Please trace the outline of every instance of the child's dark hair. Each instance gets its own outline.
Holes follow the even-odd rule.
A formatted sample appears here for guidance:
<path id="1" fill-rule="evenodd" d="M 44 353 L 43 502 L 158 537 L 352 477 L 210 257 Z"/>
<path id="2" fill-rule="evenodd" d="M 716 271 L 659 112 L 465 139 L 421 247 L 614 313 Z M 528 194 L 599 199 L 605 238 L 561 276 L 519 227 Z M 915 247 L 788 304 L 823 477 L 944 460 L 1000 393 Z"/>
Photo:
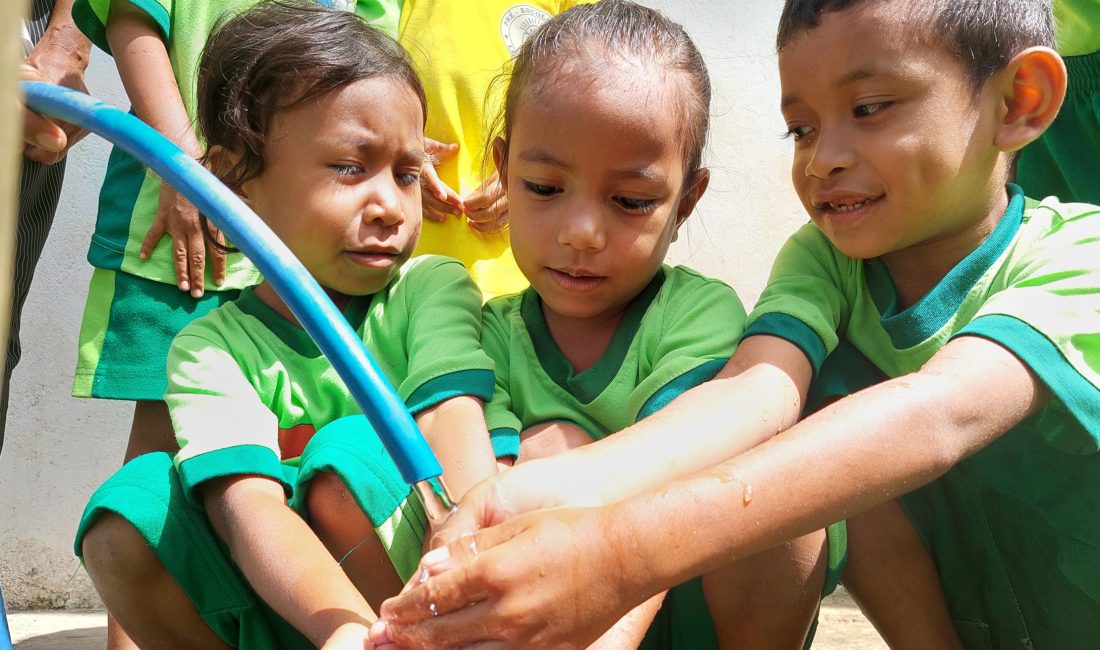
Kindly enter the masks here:
<path id="1" fill-rule="evenodd" d="M 526 89 L 537 77 L 560 69 L 569 63 L 596 55 L 619 56 L 629 60 L 639 60 L 663 70 L 681 73 L 684 79 L 679 110 L 686 120 L 683 132 L 685 177 L 690 177 L 701 167 L 703 150 L 709 129 L 711 86 L 706 67 L 699 52 L 683 28 L 656 11 L 625 0 L 603 0 L 594 4 L 577 5 L 550 19 L 529 37 L 514 60 L 505 95 L 503 112 L 494 131 L 507 141 L 511 133 L 517 109 Z"/>
<path id="2" fill-rule="evenodd" d="M 1033 46 L 1055 47 L 1053 14 L 1050 0 L 908 0 L 908 10 L 913 23 L 926 25 L 927 35 L 941 42 L 965 67 L 975 89 L 980 88 L 989 77 L 1002 68 L 1020 51 Z M 777 49 L 780 53 L 799 33 L 816 27 L 824 13 L 841 11 L 869 1 L 878 2 L 882 0 L 786 0 L 780 20 L 777 39 Z"/>
<path id="3" fill-rule="evenodd" d="M 229 187 L 237 187 L 263 173 L 265 145 L 274 115 L 356 81 L 389 76 L 405 81 L 418 97 L 422 108 L 427 106 L 422 84 L 403 48 L 392 39 L 374 29 L 355 14 L 297 0 L 265 1 L 225 21 L 210 35 L 200 61 L 197 83 L 198 122 L 208 149 L 218 145 L 238 155 L 235 165 L 217 172 Z"/>

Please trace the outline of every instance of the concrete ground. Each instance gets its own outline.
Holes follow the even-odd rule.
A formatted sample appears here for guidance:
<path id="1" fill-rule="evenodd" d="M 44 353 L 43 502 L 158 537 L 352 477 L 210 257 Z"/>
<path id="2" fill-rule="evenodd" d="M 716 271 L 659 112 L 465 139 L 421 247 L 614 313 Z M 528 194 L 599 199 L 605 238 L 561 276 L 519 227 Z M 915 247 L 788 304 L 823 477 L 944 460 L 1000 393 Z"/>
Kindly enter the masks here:
<path id="1" fill-rule="evenodd" d="M 106 633 L 106 615 L 100 611 L 53 610 L 51 611 L 10 612 L 9 619 L 15 650 L 101 650 L 105 647 Z M 886 646 L 846 593 L 841 590 L 825 601 L 813 650 L 885 650 Z"/>

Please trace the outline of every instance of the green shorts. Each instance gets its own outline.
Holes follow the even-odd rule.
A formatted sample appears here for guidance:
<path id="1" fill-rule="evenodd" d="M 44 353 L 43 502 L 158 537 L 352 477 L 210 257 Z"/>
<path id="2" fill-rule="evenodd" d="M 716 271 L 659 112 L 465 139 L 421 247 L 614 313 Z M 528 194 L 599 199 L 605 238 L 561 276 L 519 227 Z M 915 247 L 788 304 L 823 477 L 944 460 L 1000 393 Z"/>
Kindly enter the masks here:
<path id="1" fill-rule="evenodd" d="M 703 592 L 701 578 L 695 578 L 670 590 L 638 650 L 717 650 L 719 646 L 715 630 Z M 834 592 L 839 582 L 847 557 L 846 523 L 842 521 L 827 527 L 827 556 L 826 575 L 821 595 L 822 599 Z M 818 622 L 815 617 L 812 629 L 803 648 L 810 648 Z"/>
<path id="2" fill-rule="evenodd" d="M 141 456 L 131 461 L 107 480 L 92 496 L 79 523 L 74 552 L 81 557 L 83 537 L 102 513 L 112 512 L 134 525 L 198 610 L 201 617 L 229 645 L 240 648 L 312 648 L 297 630 L 271 610 L 255 593 L 232 560 L 225 545 L 212 528 L 203 510 L 186 501 L 173 460 L 168 454 L 161 452 Z M 291 486 L 290 505 L 299 511 L 308 480 L 317 472 L 331 472 L 341 477 L 358 504 L 374 526 L 402 580 L 407 580 L 416 570 L 428 524 L 420 503 L 405 484 L 363 416 L 348 416 L 323 428 L 308 442 L 299 467 L 284 466 L 285 482 Z"/>
<path id="3" fill-rule="evenodd" d="M 1025 148 L 1019 157 L 1016 180 L 1028 196 L 1038 199 L 1053 195 L 1065 202 L 1080 202 L 1100 204 L 1100 52 L 1086 55 L 1065 57 L 1068 75 L 1068 82 L 1066 98 L 1056 119 L 1040 138 Z"/>
<path id="4" fill-rule="evenodd" d="M 96 268 L 93 273 L 79 338 L 78 358 L 73 387 L 73 396 L 128 400 L 162 400 L 167 386 L 166 363 L 168 349 L 176 334 L 187 324 L 222 304 L 237 298 L 238 291 L 207 291 L 202 298 L 196 300 L 172 285 L 145 279 L 123 272 Z"/>

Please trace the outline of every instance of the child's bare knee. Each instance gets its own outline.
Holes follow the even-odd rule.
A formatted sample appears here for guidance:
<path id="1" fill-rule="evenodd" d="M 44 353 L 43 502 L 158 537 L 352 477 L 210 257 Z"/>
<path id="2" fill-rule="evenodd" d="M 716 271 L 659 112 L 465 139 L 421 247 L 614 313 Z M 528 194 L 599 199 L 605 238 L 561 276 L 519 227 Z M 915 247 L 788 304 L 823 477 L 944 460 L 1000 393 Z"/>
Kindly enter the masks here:
<path id="1" fill-rule="evenodd" d="M 162 570 L 159 561 L 146 541 L 133 525 L 118 515 L 111 513 L 106 513 L 99 518 L 86 533 L 81 544 L 84 562 L 90 575 L 95 579 L 99 576 L 111 575 L 114 580 L 124 579 L 140 580 L 154 572 Z"/>
<path id="2" fill-rule="evenodd" d="M 523 462 L 539 458 L 544 458 L 556 455 L 592 442 L 591 436 L 579 426 L 570 422 L 556 421 L 537 424 L 524 430 L 521 434 L 520 451 L 517 462 Z"/>
<path id="3" fill-rule="evenodd" d="M 722 567 L 703 577 L 703 591 L 722 647 L 796 647 L 802 643 L 816 612 L 824 583 L 828 555 L 825 530 L 821 530 L 785 543 Z"/>
<path id="4" fill-rule="evenodd" d="M 343 480 L 335 474 L 327 472 L 319 472 L 310 479 L 306 492 L 305 503 L 307 517 L 314 530 L 327 530 L 344 522 L 360 510 Z"/>

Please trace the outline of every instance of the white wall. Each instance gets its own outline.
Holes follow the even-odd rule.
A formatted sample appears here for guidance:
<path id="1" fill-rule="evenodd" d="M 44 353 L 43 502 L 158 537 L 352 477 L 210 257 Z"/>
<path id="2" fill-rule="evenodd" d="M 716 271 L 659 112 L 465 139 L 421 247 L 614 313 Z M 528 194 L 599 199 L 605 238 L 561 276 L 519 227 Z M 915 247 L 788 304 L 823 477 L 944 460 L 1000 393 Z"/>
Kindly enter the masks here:
<path id="1" fill-rule="evenodd" d="M 11 608 L 78 607 L 97 604 L 95 593 L 70 549 L 76 524 L 89 493 L 118 466 L 123 454 L 132 406 L 127 403 L 75 399 L 69 396 L 79 324 L 91 270 L 85 258 L 108 148 L 102 140 L 90 136 L 70 154 L 65 187 L 52 234 L 42 258 L 23 316 L 24 357 L 14 376 L 5 447 L 0 457 L 0 583 Z M 771 0 L 650 0 L 651 4 L 686 26 L 703 53 L 714 83 L 713 128 L 706 159 L 714 174 L 709 190 L 675 246 L 672 261 L 686 264 L 732 283 L 750 307 L 763 286 L 771 260 L 787 234 L 804 220 L 788 180 L 789 145 L 778 137 L 785 130 L 778 112 L 779 89 L 772 46 L 780 3 Z M 128 105 L 109 59 L 97 52 L 89 70 L 89 85 L 95 95 L 118 106 Z"/>

